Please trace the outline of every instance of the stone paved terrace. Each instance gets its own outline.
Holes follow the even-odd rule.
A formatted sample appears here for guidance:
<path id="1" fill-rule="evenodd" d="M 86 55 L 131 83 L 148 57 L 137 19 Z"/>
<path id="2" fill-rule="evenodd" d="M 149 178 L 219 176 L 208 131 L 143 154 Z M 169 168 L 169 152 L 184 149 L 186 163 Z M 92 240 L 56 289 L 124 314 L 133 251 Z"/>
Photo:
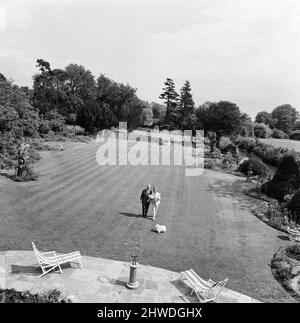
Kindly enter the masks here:
<path id="1" fill-rule="evenodd" d="M 0 288 L 13 288 L 19 291 L 23 291 L 27 290 L 33 293 L 40 292 L 56 288 L 61 291 L 74 302 L 111 303 L 121 302 L 146 303 L 183 303 L 198 302 L 197 297 L 190 295 L 191 291 L 190 287 L 185 283 L 180 280 L 180 273 L 170 271 L 150 266 L 139 265 L 138 270 L 139 289 L 131 290 L 126 287 L 129 275 L 129 263 L 100 258 L 89 257 L 83 256 L 83 269 L 78 269 L 76 264 L 67 264 L 63 267 L 63 275 L 58 271 L 52 272 L 43 277 L 37 279 L 41 272 L 36 259 L 34 253 L 29 251 L 7 251 L 5 252 L 0 252 Z M 220 297 L 220 302 L 233 303 L 249 303 L 258 302 L 257 300 L 225 288 Z"/>

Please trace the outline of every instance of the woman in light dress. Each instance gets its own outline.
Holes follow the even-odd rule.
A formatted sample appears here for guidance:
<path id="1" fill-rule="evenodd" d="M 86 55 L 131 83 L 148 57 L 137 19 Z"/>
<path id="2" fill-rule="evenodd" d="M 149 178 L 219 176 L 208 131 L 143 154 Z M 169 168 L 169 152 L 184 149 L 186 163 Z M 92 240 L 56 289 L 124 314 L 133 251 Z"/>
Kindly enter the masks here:
<path id="1" fill-rule="evenodd" d="M 153 215 L 152 220 L 155 221 L 159 205 L 160 205 L 161 197 L 161 196 L 158 190 L 158 187 L 154 186 L 153 189 L 152 194 L 149 196 L 150 202 L 152 206 Z"/>

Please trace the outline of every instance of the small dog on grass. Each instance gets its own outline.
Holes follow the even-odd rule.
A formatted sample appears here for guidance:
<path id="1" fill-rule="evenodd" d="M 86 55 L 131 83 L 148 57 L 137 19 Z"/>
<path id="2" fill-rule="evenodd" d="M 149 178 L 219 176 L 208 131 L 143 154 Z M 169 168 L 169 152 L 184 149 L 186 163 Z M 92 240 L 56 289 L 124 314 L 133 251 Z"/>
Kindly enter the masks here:
<path id="1" fill-rule="evenodd" d="M 165 233 L 166 231 L 167 230 L 165 225 L 161 225 L 158 224 L 154 225 L 154 226 L 152 230 L 158 233 Z"/>

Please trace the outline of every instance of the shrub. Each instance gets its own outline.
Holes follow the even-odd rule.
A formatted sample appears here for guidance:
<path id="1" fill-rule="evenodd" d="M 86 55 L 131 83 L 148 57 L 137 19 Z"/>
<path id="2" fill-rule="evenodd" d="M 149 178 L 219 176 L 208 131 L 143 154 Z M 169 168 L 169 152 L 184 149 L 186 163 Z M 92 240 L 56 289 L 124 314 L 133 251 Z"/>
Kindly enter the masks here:
<path id="1" fill-rule="evenodd" d="M 294 195 L 293 195 L 291 199 L 288 203 L 287 205 L 289 210 L 291 211 L 293 219 L 298 223 L 300 222 L 300 189 L 298 189 Z"/>
<path id="2" fill-rule="evenodd" d="M 232 156 L 236 157 L 237 153 L 237 149 L 236 145 L 235 145 L 232 143 L 230 143 L 230 144 L 224 147 L 221 151 L 223 154 L 228 154 L 226 153 L 230 152 Z"/>
<path id="3" fill-rule="evenodd" d="M 35 172 L 32 165 L 28 163 L 26 163 L 24 170 L 24 175 L 23 177 L 19 177 L 16 175 L 12 177 L 13 180 L 17 182 L 23 182 L 36 181 L 39 177 L 39 173 Z"/>
<path id="4" fill-rule="evenodd" d="M 230 151 L 228 151 L 224 157 L 223 159 L 223 163 L 226 164 L 231 164 L 235 163 L 235 159 Z"/>
<path id="5" fill-rule="evenodd" d="M 220 150 L 219 149 L 215 149 L 215 151 L 210 154 L 211 158 L 214 159 L 220 159 L 222 158 L 222 154 Z"/>
<path id="6" fill-rule="evenodd" d="M 250 167 L 254 176 L 258 175 L 259 176 L 266 176 L 269 174 L 269 170 L 267 166 L 258 158 L 253 157 L 249 159 L 244 161 L 239 167 L 239 171 L 246 175 L 248 174 Z"/>
<path id="7" fill-rule="evenodd" d="M 278 129 L 274 129 L 272 132 L 272 138 L 280 139 L 284 139 L 289 137 L 282 131 Z"/>
<path id="8" fill-rule="evenodd" d="M 48 134 L 51 130 L 49 123 L 49 121 L 47 120 L 43 120 L 40 122 L 39 129 L 39 133 L 42 134 Z"/>
<path id="9" fill-rule="evenodd" d="M 300 140 L 300 130 L 298 130 L 294 131 L 290 136 L 290 139 L 295 140 Z"/>
<path id="10" fill-rule="evenodd" d="M 55 290 L 50 291 L 40 294 L 32 294 L 28 291 L 23 292 L 17 291 L 13 289 L 5 289 L 7 290 L 0 289 L 0 303 L 71 303 L 71 300 L 63 296 L 63 294 L 59 291 L 55 289 Z"/>
<path id="11" fill-rule="evenodd" d="M 227 146 L 231 144 L 233 144 L 230 138 L 225 136 L 222 136 L 220 139 L 219 147 L 221 151 Z"/>
<path id="12" fill-rule="evenodd" d="M 235 144 L 237 145 L 239 149 L 244 150 L 248 152 L 250 152 L 254 148 L 256 143 L 255 139 L 251 138 L 238 137 L 237 139 L 236 137 Z"/>
<path id="13" fill-rule="evenodd" d="M 218 165 L 218 163 L 216 159 L 204 159 L 204 168 L 207 169 L 213 169 L 217 167 Z"/>
<path id="14" fill-rule="evenodd" d="M 51 130 L 51 131 L 56 132 L 63 132 L 64 128 L 64 126 L 65 126 L 63 122 L 59 120 L 50 120 L 49 122 L 49 126 Z"/>
<path id="15" fill-rule="evenodd" d="M 254 133 L 255 137 L 260 138 L 269 138 L 271 135 L 272 131 L 268 126 L 263 123 L 255 123 L 254 126 Z"/>
<path id="16" fill-rule="evenodd" d="M 300 245 L 292 245 L 294 246 L 290 246 L 286 248 L 286 252 L 288 256 L 297 260 L 298 261 L 300 261 Z"/>
<path id="17" fill-rule="evenodd" d="M 292 155 L 286 155 L 283 159 L 279 167 L 271 181 L 266 185 L 266 191 L 267 195 L 278 200 L 279 201 L 283 201 L 285 196 L 292 193 L 299 188 L 300 184 L 300 177 L 299 168 L 294 156 Z"/>

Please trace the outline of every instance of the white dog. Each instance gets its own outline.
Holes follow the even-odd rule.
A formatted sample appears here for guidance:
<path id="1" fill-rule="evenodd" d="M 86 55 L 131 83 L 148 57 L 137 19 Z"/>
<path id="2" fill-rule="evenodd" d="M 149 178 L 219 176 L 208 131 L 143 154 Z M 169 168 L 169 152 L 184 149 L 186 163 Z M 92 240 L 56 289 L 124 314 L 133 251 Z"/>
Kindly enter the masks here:
<path id="1" fill-rule="evenodd" d="M 155 225 L 153 230 L 159 233 L 165 233 L 166 231 L 167 230 L 165 225 L 161 225 L 157 224 Z"/>

